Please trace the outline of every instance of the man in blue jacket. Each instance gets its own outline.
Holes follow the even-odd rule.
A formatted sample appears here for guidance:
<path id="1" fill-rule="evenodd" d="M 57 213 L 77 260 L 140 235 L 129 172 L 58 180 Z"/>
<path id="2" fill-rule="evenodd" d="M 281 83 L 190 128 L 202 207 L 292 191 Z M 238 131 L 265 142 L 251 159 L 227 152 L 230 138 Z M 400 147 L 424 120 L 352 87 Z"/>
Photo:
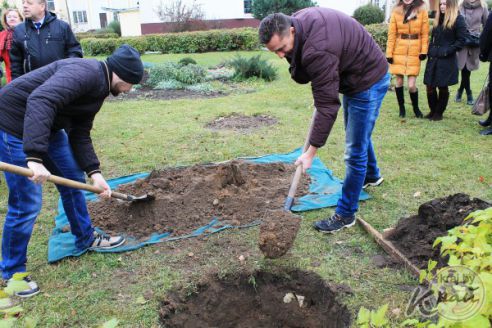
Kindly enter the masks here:
<path id="1" fill-rule="evenodd" d="M 138 52 L 127 44 L 118 48 L 104 63 L 94 59 L 75 58 L 60 60 L 17 78 L 0 91 L 0 160 L 7 163 L 30 168 L 35 174 L 30 178 L 4 172 L 9 192 L 8 207 L 2 237 L 2 259 L 0 267 L 4 279 L 10 279 L 14 273 L 26 271 L 26 259 L 27 248 L 34 224 L 42 205 L 42 190 L 41 185 L 52 174 L 85 183 L 84 171 L 96 186 L 104 189 L 102 197 L 110 197 L 111 190 L 101 172 L 99 161 L 93 147 L 90 134 L 94 118 L 100 109 L 106 97 L 111 93 L 115 95 L 129 91 L 133 84 L 139 83 L 143 75 L 143 66 Z M 114 248 L 124 243 L 124 238 L 120 236 L 114 237 L 99 234 L 94 230 L 88 212 L 83 191 L 57 185 L 57 189 L 66 200 L 63 204 L 78 249 Z M 16 294 L 22 297 L 29 297 L 39 292 L 39 287 L 30 278 L 26 278 L 30 288 Z"/>
<path id="2" fill-rule="evenodd" d="M 57 19 L 56 15 L 47 11 L 46 6 L 46 0 L 23 0 L 23 10 L 25 18 L 24 23 L 17 25 L 14 31 L 12 46 L 10 52 L 12 80 L 35 69 L 51 63 L 57 60 L 68 58 L 81 58 L 83 55 L 81 47 L 79 43 L 76 39 L 69 25 L 64 21 Z"/>

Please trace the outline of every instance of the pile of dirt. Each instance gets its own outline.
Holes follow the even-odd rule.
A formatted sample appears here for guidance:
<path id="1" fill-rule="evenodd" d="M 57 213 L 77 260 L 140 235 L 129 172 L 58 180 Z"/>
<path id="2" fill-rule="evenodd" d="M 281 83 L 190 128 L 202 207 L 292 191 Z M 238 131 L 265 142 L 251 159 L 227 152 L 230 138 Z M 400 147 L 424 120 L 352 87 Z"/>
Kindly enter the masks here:
<path id="1" fill-rule="evenodd" d="M 199 285 L 195 294 L 189 296 L 183 291 L 172 293 L 166 300 L 162 301 L 159 312 L 161 322 L 164 327 L 271 327 L 321 327 L 334 328 L 349 327 L 351 319 L 350 310 L 336 301 L 336 293 L 321 277 L 311 272 L 293 271 L 285 274 L 276 274 L 265 272 L 257 272 L 251 275 L 243 274 L 238 277 L 228 277 L 221 279 L 214 278 Z"/>
<path id="2" fill-rule="evenodd" d="M 154 233 L 170 232 L 174 235 L 183 235 L 209 223 L 214 217 L 219 218 L 222 222 L 236 226 L 249 224 L 263 217 L 268 210 L 281 209 L 285 200 L 295 166 L 281 163 L 258 164 L 239 160 L 221 164 L 199 165 L 153 171 L 147 178 L 138 180 L 134 183 L 120 186 L 117 191 L 134 195 L 151 194 L 157 198 L 152 202 L 132 203 L 113 200 L 89 202 L 89 212 L 95 225 L 110 233 L 124 233 L 139 238 L 146 237 Z M 309 179 L 303 178 L 297 195 L 308 194 Z"/>
<path id="3" fill-rule="evenodd" d="M 263 114 L 259 114 L 251 116 L 243 115 L 245 114 L 232 113 L 231 115 L 218 117 L 213 121 L 207 124 L 206 127 L 215 130 L 231 130 L 243 132 L 248 132 L 262 127 L 269 126 L 277 124 L 278 120 L 271 116 Z"/>
<path id="4" fill-rule="evenodd" d="M 428 260 L 431 259 L 438 262 L 438 267 L 442 267 L 446 264 L 446 260 L 439 255 L 440 251 L 440 247 L 431 248 L 436 238 L 447 235 L 447 231 L 455 227 L 463 224 L 463 220 L 473 211 L 485 209 L 492 205 L 484 200 L 470 198 L 469 195 L 459 193 L 447 197 L 434 199 L 421 205 L 418 210 L 418 214 L 413 216 L 401 219 L 395 228 L 385 238 L 389 240 L 419 268 L 426 268 Z"/>
<path id="5" fill-rule="evenodd" d="M 273 211 L 269 211 L 265 214 L 260 227 L 260 235 L 258 241 L 258 246 L 266 258 L 278 258 L 286 254 L 287 252 L 292 246 L 300 226 L 301 221 L 301 217 L 285 211 L 283 210 L 277 210 Z"/>

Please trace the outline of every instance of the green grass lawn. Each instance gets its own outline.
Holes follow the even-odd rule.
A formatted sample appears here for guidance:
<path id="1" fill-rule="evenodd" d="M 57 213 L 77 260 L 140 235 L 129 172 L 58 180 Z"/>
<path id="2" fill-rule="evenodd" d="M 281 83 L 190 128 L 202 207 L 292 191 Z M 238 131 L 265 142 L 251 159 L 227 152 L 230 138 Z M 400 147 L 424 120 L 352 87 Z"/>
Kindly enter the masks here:
<path id="1" fill-rule="evenodd" d="M 52 231 L 58 195 L 52 186 L 46 186 L 44 196 L 44 208 L 38 219 L 28 252 L 28 267 L 44 292 L 22 303 L 28 315 L 38 319 L 40 327 L 94 327 L 112 318 L 119 318 L 121 327 L 158 327 L 158 301 L 175 285 L 193 286 L 204 273 L 211 270 L 223 274 L 240 270 L 286 268 L 297 268 L 314 271 L 332 283 L 349 285 L 354 294 L 341 297 L 355 315 L 361 306 L 373 308 L 388 302 L 390 310 L 399 308 L 403 314 L 411 293 L 408 289 L 417 284 L 404 269 L 378 269 L 371 262 L 372 256 L 384 253 L 358 225 L 330 237 L 317 233 L 311 227 L 312 222 L 330 215 L 332 208 L 305 213 L 301 229 L 292 252 L 289 256 L 273 261 L 264 260 L 256 248 L 257 228 L 215 235 L 204 240 L 202 250 L 191 260 L 186 253 L 187 242 L 157 245 L 122 254 L 89 254 L 52 265 L 47 265 L 47 241 Z M 289 77 L 287 63 L 268 53 L 264 53 L 279 69 L 279 79 L 271 83 L 251 82 L 258 92 L 217 98 L 192 100 L 107 102 L 96 118 L 93 139 L 106 177 L 111 178 L 161 167 L 226 160 L 238 157 L 287 152 L 303 144 L 310 118 L 312 99 L 309 86 L 296 85 Z M 381 171 L 386 181 L 380 188 L 369 190 L 373 198 L 360 204 L 359 215 L 380 231 L 393 225 L 402 217 L 415 214 L 419 204 L 435 198 L 461 192 L 492 202 L 492 137 L 479 136 L 478 117 L 471 115 L 469 106 L 451 101 L 443 121 L 435 122 L 413 118 L 408 92 L 406 96 L 408 118 L 403 122 L 399 119 L 395 93 L 388 92 L 373 137 Z M 203 127 L 217 116 L 233 112 L 248 114 L 265 113 L 277 117 L 279 124 L 249 134 L 221 131 L 216 133 Z M 337 177 L 343 178 L 345 169 L 343 160 L 344 140 L 342 116 L 341 112 L 325 147 L 319 151 L 319 156 Z M 190 55 L 145 55 L 142 60 L 156 63 L 191 56 L 200 64 L 211 66 L 233 57 L 236 53 L 207 53 Z M 238 250 L 221 249 L 216 242 L 222 238 L 241 239 L 246 247 Z M 487 65 L 482 65 L 480 70 L 472 74 L 473 90 L 477 96 L 486 74 Z M 422 78 L 423 70 L 419 82 L 421 108 L 425 115 L 428 111 Z M 0 186 L 2 221 L 6 208 L 7 193 L 4 180 Z M 138 305 L 136 299 L 145 294 L 149 301 Z M 236 257 L 242 254 L 246 255 L 245 264 L 241 264 Z M 395 322 L 403 320 L 403 316 L 391 315 Z M 259 52 L 249 52 L 242 55 L 252 56 Z M 451 88 L 453 99 L 457 86 Z"/>

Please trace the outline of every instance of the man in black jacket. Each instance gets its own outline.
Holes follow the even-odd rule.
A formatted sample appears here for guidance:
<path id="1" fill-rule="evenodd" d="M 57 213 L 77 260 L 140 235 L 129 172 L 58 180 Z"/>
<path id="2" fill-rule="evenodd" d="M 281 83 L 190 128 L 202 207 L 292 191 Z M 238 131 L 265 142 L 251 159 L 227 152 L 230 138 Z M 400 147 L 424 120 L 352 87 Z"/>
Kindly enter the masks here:
<path id="1" fill-rule="evenodd" d="M 75 58 L 60 60 L 17 78 L 0 91 L 0 160 L 7 163 L 30 168 L 34 174 L 30 179 L 4 172 L 9 192 L 8 207 L 2 237 L 2 259 L 0 267 L 4 279 L 10 279 L 14 273 L 26 271 L 26 251 L 35 220 L 41 209 L 42 201 L 42 185 L 52 173 L 76 181 L 85 182 L 84 171 L 93 181 L 94 185 L 104 190 L 101 196 L 110 197 L 111 191 L 99 168 L 100 164 L 93 147 L 90 134 L 94 118 L 109 93 L 116 95 L 130 90 L 133 84 L 139 83 L 143 75 L 143 66 L 138 52 L 127 44 L 118 48 L 104 63 L 94 59 L 85 59 Z M 125 242 L 124 238 L 98 234 L 93 228 L 82 191 L 57 185 L 58 190 L 65 199 L 63 205 L 78 249 L 109 248 L 117 247 Z M 29 297 L 39 292 L 39 288 L 30 278 L 26 278 L 30 288 L 18 293 L 18 296 Z"/>
<path id="2" fill-rule="evenodd" d="M 480 41 L 480 60 L 484 62 L 492 62 L 492 14 L 489 14 L 485 27 L 481 34 Z M 480 132 L 481 135 L 492 135 L 492 73 L 492 64 L 489 64 L 489 101 L 489 105 L 491 108 L 489 108 L 489 115 L 487 119 L 479 121 L 479 124 L 484 127 L 490 127 L 485 129 Z"/>
<path id="3" fill-rule="evenodd" d="M 10 52 L 12 80 L 35 69 L 51 63 L 57 60 L 68 58 L 81 58 L 83 55 L 81 47 L 79 43 L 76 39 L 69 25 L 64 21 L 57 19 L 56 15 L 46 10 L 46 0 L 23 0 L 23 8 L 25 19 L 24 23 L 20 24 L 14 29 L 13 40 Z"/>

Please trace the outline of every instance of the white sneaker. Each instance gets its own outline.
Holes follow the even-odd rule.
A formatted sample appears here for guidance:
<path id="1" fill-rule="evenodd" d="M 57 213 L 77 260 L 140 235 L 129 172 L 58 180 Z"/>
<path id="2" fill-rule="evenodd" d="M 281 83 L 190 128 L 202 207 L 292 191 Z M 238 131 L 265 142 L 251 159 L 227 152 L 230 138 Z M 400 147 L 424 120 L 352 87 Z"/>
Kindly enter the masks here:
<path id="1" fill-rule="evenodd" d="M 112 237 L 108 235 L 104 235 L 99 233 L 95 231 L 94 234 L 95 238 L 92 244 L 91 249 L 111 249 L 117 247 L 121 245 L 125 242 L 125 238 L 122 236 L 116 236 Z"/>
<path id="2" fill-rule="evenodd" d="M 37 284 L 34 280 L 32 280 L 30 276 L 28 276 L 23 278 L 23 281 L 27 283 L 28 288 L 22 291 L 15 292 L 15 295 L 19 297 L 26 298 L 31 297 L 39 293 L 40 289 Z M 12 277 L 8 282 L 12 281 Z"/>

